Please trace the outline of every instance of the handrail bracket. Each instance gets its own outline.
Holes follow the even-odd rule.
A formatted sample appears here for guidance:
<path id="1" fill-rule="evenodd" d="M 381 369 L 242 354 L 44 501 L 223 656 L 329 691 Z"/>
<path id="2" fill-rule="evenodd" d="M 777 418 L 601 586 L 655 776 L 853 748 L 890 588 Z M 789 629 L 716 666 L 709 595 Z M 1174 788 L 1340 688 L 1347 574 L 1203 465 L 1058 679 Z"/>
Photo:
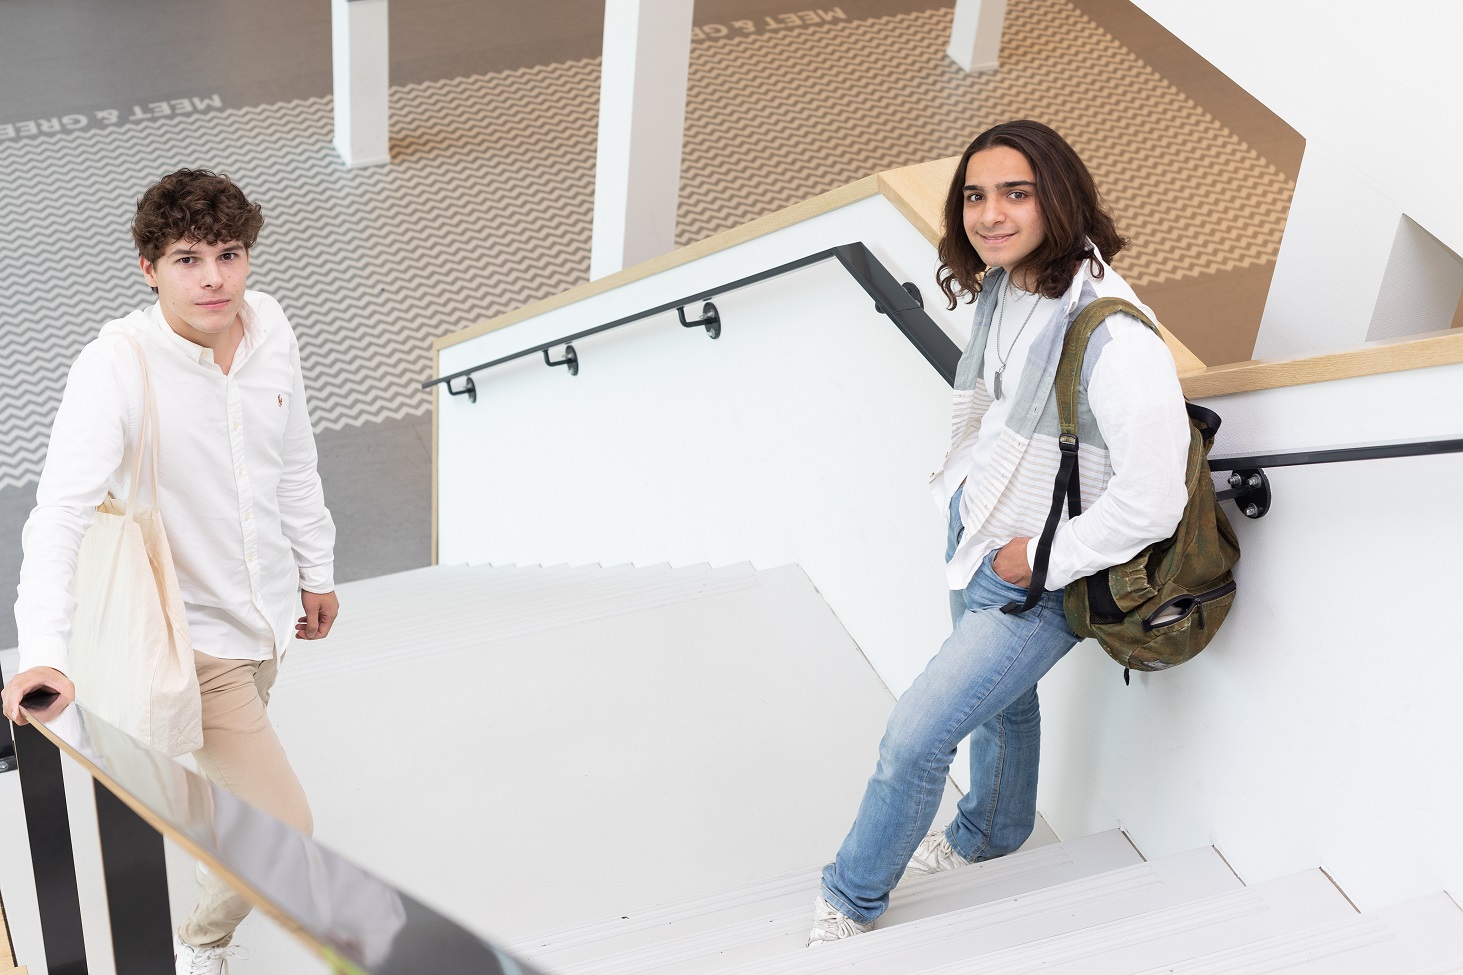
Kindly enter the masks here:
<path id="1" fill-rule="evenodd" d="M 1240 513 L 1251 519 L 1257 519 L 1264 516 L 1270 509 L 1272 497 L 1268 477 L 1263 469 L 1254 468 L 1232 471 L 1228 478 L 1229 489 L 1216 491 L 1216 500 L 1234 500 Z"/>
<path id="2" fill-rule="evenodd" d="M 453 388 L 451 380 L 446 381 L 446 387 L 449 393 L 454 396 L 463 395 L 467 395 L 470 403 L 476 403 L 477 399 L 477 393 L 474 381 L 470 375 L 463 378 L 463 384 L 462 388 L 458 389 Z"/>
<path id="3" fill-rule="evenodd" d="M 718 310 L 713 302 L 708 301 L 703 304 L 701 319 L 687 320 L 684 306 L 679 306 L 676 310 L 681 326 L 688 328 L 703 326 L 711 339 L 718 339 L 721 333 L 721 321 Z"/>
<path id="4" fill-rule="evenodd" d="M 565 344 L 563 357 L 557 360 L 551 359 L 548 348 L 543 350 L 545 364 L 552 367 L 561 366 L 567 366 L 568 372 L 571 376 L 577 375 L 579 370 L 579 362 L 577 354 L 572 344 Z"/>

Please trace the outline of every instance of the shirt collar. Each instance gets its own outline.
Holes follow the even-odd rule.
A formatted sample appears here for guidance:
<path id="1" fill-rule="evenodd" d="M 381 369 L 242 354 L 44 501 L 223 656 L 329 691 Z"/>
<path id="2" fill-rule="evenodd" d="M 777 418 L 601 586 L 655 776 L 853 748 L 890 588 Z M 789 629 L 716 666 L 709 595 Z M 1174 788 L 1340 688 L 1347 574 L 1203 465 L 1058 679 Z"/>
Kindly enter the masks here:
<path id="1" fill-rule="evenodd" d="M 1099 249 L 1089 238 L 1086 242 L 1092 256 L 1082 260 L 1063 299 L 1062 310 L 1063 314 L 1069 316 L 1081 297 L 1084 284 L 1093 279 L 1092 262 L 1095 261 L 1101 268 L 1105 277 L 1110 268 L 1102 257 Z"/>
<path id="2" fill-rule="evenodd" d="M 214 364 L 214 355 L 211 349 L 194 343 L 180 335 L 169 325 L 161 309 L 160 301 L 156 301 L 147 311 L 149 320 L 169 347 L 190 361 L 210 365 Z M 242 315 L 244 319 L 244 333 L 236 359 L 241 362 L 263 336 L 265 329 L 263 323 L 246 300 L 242 307 Z"/>

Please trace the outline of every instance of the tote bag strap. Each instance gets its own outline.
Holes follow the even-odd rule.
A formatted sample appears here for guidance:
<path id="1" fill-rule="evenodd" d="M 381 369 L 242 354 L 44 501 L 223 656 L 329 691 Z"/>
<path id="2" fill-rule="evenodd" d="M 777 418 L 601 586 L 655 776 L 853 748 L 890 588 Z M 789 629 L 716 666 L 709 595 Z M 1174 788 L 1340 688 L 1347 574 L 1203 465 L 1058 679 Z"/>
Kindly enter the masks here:
<path id="1" fill-rule="evenodd" d="M 128 500 L 126 506 L 126 518 L 132 519 L 134 505 L 140 492 L 140 479 L 142 474 L 144 445 L 148 448 L 154 496 L 154 507 L 157 508 L 158 476 L 158 424 L 156 407 L 146 355 L 140 342 L 132 335 L 123 332 L 123 336 L 131 346 L 137 358 L 141 380 L 142 408 L 138 447 L 135 453 Z"/>

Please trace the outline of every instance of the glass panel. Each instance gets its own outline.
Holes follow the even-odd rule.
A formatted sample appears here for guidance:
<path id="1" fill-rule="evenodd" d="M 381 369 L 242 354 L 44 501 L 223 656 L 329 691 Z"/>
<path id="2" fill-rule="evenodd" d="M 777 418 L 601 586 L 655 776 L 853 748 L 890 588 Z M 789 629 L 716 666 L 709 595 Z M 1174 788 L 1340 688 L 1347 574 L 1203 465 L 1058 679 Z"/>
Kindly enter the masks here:
<path id="1" fill-rule="evenodd" d="M 217 873 L 339 970 L 374 975 L 405 975 L 426 970 L 509 975 L 531 975 L 535 971 L 404 893 L 247 804 L 219 786 L 150 749 L 74 704 L 63 708 L 27 707 L 53 740 L 155 828 Z"/>

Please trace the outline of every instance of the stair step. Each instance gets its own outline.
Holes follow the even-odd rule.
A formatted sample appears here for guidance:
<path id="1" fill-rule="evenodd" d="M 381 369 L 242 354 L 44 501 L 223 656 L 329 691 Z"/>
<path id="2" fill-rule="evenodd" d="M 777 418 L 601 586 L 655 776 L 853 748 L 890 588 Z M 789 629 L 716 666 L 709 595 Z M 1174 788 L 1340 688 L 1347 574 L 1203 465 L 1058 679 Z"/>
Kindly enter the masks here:
<path id="1" fill-rule="evenodd" d="M 491 919 L 491 936 L 506 942 L 724 888 L 805 866 L 805 877 L 836 848 L 864 786 L 893 698 L 804 573 L 794 565 L 759 571 L 741 564 L 623 571 L 598 600 L 601 619 L 513 634 L 487 614 L 457 632 L 439 622 L 451 612 L 426 585 L 403 600 L 387 587 L 369 597 L 342 593 L 342 620 L 328 642 L 292 650 L 269 709 L 302 782 L 352 782 L 351 789 L 315 798 L 321 840 L 404 889 L 425 891 L 459 917 Z M 380 817 L 412 817 L 412 796 L 438 794 L 446 781 L 454 799 L 434 809 L 434 828 L 387 845 L 380 842 Z M 494 604 L 506 616 L 531 597 L 584 617 L 569 587 L 525 585 L 521 595 Z M 381 701 L 399 694 L 435 717 L 418 728 L 381 722 Z M 577 835 L 587 814 L 612 842 L 588 848 L 552 838 Z M 337 667 L 329 684 L 296 680 L 317 652 Z M 666 850 L 667 838 L 687 837 L 687 822 L 716 843 Z M 418 652 L 431 666 L 413 669 L 409 657 L 373 664 L 370 654 Z M 524 842 L 453 843 L 461 835 L 533 837 Z M 465 582 L 450 586 L 452 597 L 470 605 L 486 601 Z M 589 586 L 607 570 L 591 567 L 571 577 Z M 941 798 L 952 806 L 957 794 L 952 785 Z M 494 884 L 471 883 L 474 876 L 494 876 Z M 828 727 L 839 728 L 838 741 L 826 741 Z"/>
<path id="2" fill-rule="evenodd" d="M 911 975 L 964 975 L 977 955 L 981 975 L 1024 975 L 1035 972 L 1047 975 L 1122 975 L 1162 968 L 1196 956 L 1251 944 L 1316 925 L 1356 915 L 1353 907 L 1321 870 L 1311 870 L 1243 889 L 991 953 L 972 951 L 959 961 L 931 966 L 911 964 L 903 970 Z M 856 953 L 845 967 L 829 967 L 818 971 L 863 970 Z M 857 949 L 857 938 L 849 947 Z"/>
<path id="3" fill-rule="evenodd" d="M 427 658 L 465 648 L 480 649 L 500 641 L 759 586 L 756 570 L 746 563 L 714 568 L 706 565 L 629 567 L 434 567 L 341 585 L 341 597 L 351 610 L 335 628 L 338 639 L 293 659 L 281 679 L 291 684 L 324 680 L 366 667 Z M 419 621 L 405 640 L 401 637 L 403 616 Z"/>
<path id="4" fill-rule="evenodd" d="M 875 925 L 880 930 L 921 918 L 987 903 L 1054 886 L 1068 884 L 1116 870 L 1141 865 L 1145 860 L 1123 831 L 1114 829 L 1076 840 L 1040 848 L 933 875 L 908 878 L 895 889 L 888 908 Z"/>
<path id="5" fill-rule="evenodd" d="M 699 939 L 728 927 L 759 936 L 767 917 L 783 917 L 782 928 L 801 946 L 819 884 L 820 868 L 808 867 L 764 880 L 574 928 L 545 933 L 507 946 L 511 952 L 559 972 L 598 970 L 600 965 L 619 965 L 636 953 L 658 950 L 671 943 L 680 944 L 680 952 L 700 950 Z M 984 903 L 1142 863 L 1142 857 L 1119 829 L 1022 852 L 942 874 L 910 878 L 894 891 L 886 917 L 911 918 L 960 906 Z"/>
<path id="6" fill-rule="evenodd" d="M 1259 975 L 1279 972 L 1288 975 L 1458 975 L 1463 972 L 1463 912 L 1447 895 L 1440 893 L 1385 909 L 1303 929 L 1290 934 L 1148 970 L 1144 975 L 1156 975 L 1160 972 L 1178 975 Z"/>
<path id="7" fill-rule="evenodd" d="M 986 972 L 989 957 L 1009 948 L 1019 952 L 1030 942 L 1055 939 L 1073 932 L 1207 898 L 1224 891 L 1243 891 L 1240 881 L 1213 848 L 1206 848 L 982 904 L 908 921 L 844 941 L 808 949 L 802 947 L 809 919 L 805 911 L 798 929 L 761 952 L 763 957 L 755 961 L 727 957 L 732 964 L 707 967 L 723 975 L 815 975 L 856 970 L 861 975 L 899 975 L 952 964 L 951 971 L 968 971 L 974 957 L 980 956 L 980 971 Z"/>

